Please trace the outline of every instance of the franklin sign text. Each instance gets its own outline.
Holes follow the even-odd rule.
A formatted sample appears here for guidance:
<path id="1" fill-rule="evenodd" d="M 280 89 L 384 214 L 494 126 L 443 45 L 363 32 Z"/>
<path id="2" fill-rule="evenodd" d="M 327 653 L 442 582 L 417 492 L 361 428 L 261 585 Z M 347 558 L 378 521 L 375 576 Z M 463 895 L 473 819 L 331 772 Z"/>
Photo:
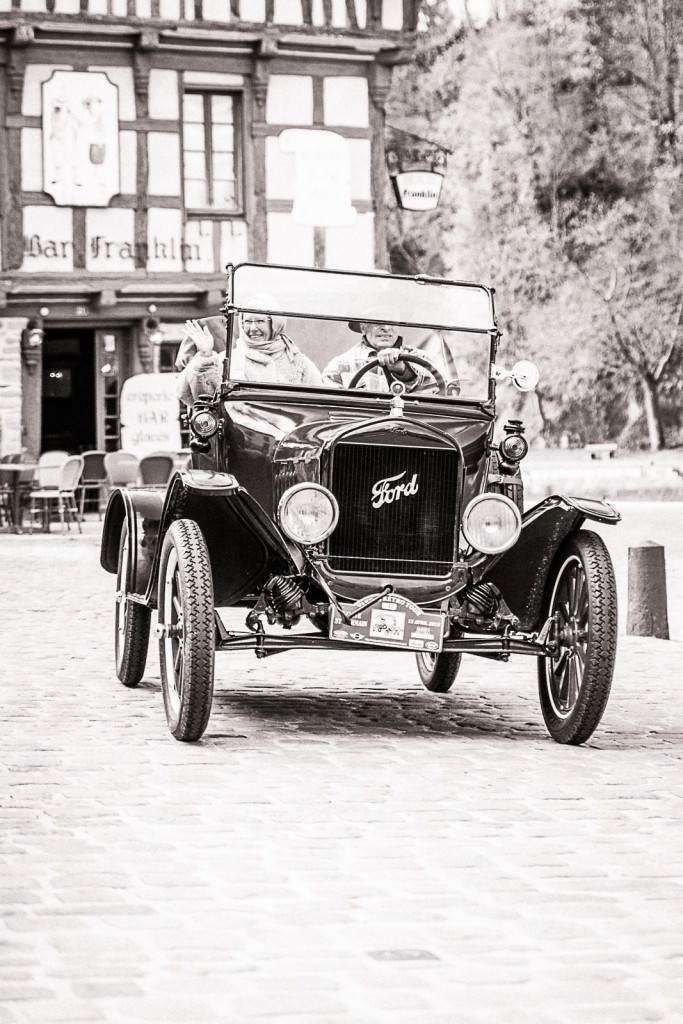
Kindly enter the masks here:
<path id="1" fill-rule="evenodd" d="M 372 507 L 377 509 L 385 504 L 389 504 L 405 496 L 415 495 L 418 491 L 417 473 L 407 483 L 403 480 L 407 471 L 403 472 L 394 476 L 378 480 L 372 487 Z"/>

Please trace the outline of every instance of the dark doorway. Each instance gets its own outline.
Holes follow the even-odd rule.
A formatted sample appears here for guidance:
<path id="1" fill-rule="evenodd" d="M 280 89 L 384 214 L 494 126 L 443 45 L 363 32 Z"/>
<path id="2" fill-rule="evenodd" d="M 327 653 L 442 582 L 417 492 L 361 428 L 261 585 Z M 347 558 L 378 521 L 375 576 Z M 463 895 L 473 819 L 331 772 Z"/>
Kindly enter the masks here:
<path id="1" fill-rule="evenodd" d="M 95 351 L 93 330 L 47 329 L 43 344 L 42 413 L 41 451 L 60 449 L 74 454 L 96 447 L 95 395 Z"/>

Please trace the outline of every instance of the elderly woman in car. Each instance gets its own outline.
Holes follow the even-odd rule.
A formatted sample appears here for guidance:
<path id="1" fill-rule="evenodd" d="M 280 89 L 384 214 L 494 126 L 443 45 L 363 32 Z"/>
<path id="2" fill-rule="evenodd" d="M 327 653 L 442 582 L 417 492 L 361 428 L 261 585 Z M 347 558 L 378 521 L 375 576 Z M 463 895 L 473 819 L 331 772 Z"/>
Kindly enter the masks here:
<path id="1" fill-rule="evenodd" d="M 316 386 L 321 384 L 320 372 L 312 361 L 301 352 L 286 332 L 286 319 L 280 315 L 256 312 L 242 312 L 239 318 L 240 334 L 232 353 L 230 375 L 232 379 L 278 384 L 294 384 Z M 222 357 L 226 347 L 225 323 L 222 317 L 211 317 L 201 321 L 186 321 L 187 337 L 181 345 L 176 364 L 181 371 L 178 386 L 178 396 L 186 405 L 192 405 L 200 394 L 213 394 L 221 379 Z M 248 305 L 265 306 L 264 296 L 253 296 Z"/>

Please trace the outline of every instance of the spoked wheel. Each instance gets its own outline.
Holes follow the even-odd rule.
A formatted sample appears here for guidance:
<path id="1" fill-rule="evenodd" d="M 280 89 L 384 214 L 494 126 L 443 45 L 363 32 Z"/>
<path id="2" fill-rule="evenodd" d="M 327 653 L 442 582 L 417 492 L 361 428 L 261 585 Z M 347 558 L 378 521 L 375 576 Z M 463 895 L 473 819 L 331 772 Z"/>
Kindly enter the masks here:
<path id="1" fill-rule="evenodd" d="M 456 677 L 461 665 L 462 657 L 461 653 L 445 653 L 433 654 L 425 652 L 416 653 L 417 668 L 424 687 L 431 692 L 444 693 L 449 691 Z"/>
<path id="2" fill-rule="evenodd" d="M 203 735 L 209 720 L 213 694 L 215 643 L 214 609 L 212 576 L 208 550 L 201 530 L 193 520 L 178 520 L 171 525 L 164 539 L 160 561 L 158 610 L 161 678 L 164 702 L 169 729 L 176 739 L 188 742 L 196 741 Z"/>
<path id="3" fill-rule="evenodd" d="M 603 540 L 592 531 L 580 531 L 564 543 L 547 581 L 544 616 L 552 616 L 554 621 L 549 638 L 557 643 L 557 650 L 552 657 L 540 658 L 538 662 L 539 696 L 544 719 L 551 736 L 559 743 L 579 745 L 590 737 L 601 720 L 609 697 L 616 653 L 617 633 L 617 605 L 615 579 L 611 560 Z"/>
<path id="4" fill-rule="evenodd" d="M 127 523 L 124 521 L 120 536 L 116 589 L 115 622 L 115 657 L 117 678 L 127 687 L 136 687 L 144 675 L 148 648 L 151 614 L 149 608 L 134 601 L 128 596 L 133 582 L 134 551 Z"/>

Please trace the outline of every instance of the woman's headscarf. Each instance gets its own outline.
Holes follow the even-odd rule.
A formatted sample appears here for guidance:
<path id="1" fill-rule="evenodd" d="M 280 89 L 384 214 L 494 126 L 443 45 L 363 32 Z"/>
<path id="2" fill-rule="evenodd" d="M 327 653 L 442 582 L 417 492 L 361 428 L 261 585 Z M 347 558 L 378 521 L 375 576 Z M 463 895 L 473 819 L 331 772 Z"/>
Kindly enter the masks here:
<path id="1" fill-rule="evenodd" d="M 244 303 L 244 305 L 260 312 L 263 316 L 267 317 L 270 324 L 270 338 L 262 342 L 256 341 L 250 338 L 243 329 L 243 319 L 246 313 L 240 313 L 239 319 L 241 339 L 247 348 L 256 350 L 264 355 L 271 356 L 283 351 L 293 343 L 285 334 L 287 323 L 286 318 L 273 311 L 277 309 L 278 304 L 274 297 L 265 293 L 250 296 Z"/>
<path id="2" fill-rule="evenodd" d="M 245 360 L 257 362 L 262 365 L 283 352 L 292 360 L 299 350 L 292 340 L 286 335 L 287 319 L 279 313 L 272 311 L 277 309 L 278 304 L 273 296 L 263 293 L 251 296 L 244 301 L 244 305 L 267 317 L 270 324 L 270 338 L 262 342 L 249 338 L 243 328 L 243 318 L 246 314 L 241 312 L 239 317 L 240 329 L 240 340 L 244 347 Z"/>

